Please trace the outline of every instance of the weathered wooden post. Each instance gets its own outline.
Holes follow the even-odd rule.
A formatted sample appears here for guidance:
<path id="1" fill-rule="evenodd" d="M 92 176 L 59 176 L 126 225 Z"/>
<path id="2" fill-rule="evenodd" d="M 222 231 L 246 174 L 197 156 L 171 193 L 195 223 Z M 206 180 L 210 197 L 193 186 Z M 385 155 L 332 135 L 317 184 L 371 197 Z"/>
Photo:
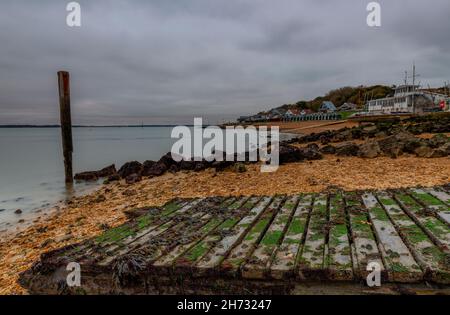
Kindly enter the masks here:
<path id="1" fill-rule="evenodd" d="M 58 74 L 59 96 L 60 102 L 60 117 L 62 137 L 63 153 L 64 158 L 65 176 L 65 183 L 73 183 L 72 158 L 73 149 L 72 134 L 71 112 L 70 105 L 70 82 L 69 73 L 65 71 L 59 71 Z"/>

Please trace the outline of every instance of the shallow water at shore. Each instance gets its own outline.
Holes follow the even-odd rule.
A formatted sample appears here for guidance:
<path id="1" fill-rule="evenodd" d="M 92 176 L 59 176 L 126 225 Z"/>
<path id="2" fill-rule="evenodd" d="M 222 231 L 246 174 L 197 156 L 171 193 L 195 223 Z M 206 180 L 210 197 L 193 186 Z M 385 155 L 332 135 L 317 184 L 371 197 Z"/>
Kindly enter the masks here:
<path id="1" fill-rule="evenodd" d="M 51 207 L 58 201 L 88 192 L 97 187 L 98 183 L 75 183 L 72 189 L 65 188 L 60 132 L 60 128 L 7 128 L 0 131 L 0 231 L 17 225 L 21 219 L 27 222 L 34 217 L 43 209 Z M 112 127 L 99 127 L 97 128 L 73 128 L 74 150 L 73 160 L 74 173 L 82 171 L 99 169 L 107 165 L 115 163 L 117 168 L 127 161 L 135 160 L 142 161 L 149 159 L 159 159 L 161 155 L 169 151 L 173 142 L 170 137 L 171 127 L 146 127 L 142 128 Z M 15 213 L 19 208 L 23 213 Z"/>
<path id="2" fill-rule="evenodd" d="M 57 207 L 57 202 L 71 197 L 89 192 L 96 188 L 102 182 L 92 183 L 75 183 L 73 187 L 67 188 L 64 182 L 64 169 L 62 156 L 60 128 L 0 128 L 0 231 L 9 230 L 19 225 L 24 225 L 42 214 L 42 210 Z M 73 129 L 74 149 L 73 161 L 74 173 L 89 170 L 97 170 L 114 163 L 117 169 L 125 162 L 135 160 L 142 162 L 146 160 L 157 160 L 164 154 L 170 151 L 172 144 L 177 140 L 171 138 L 172 127 L 87 127 Z M 280 134 L 281 141 L 299 135 Z M 22 213 L 15 213 L 19 208 Z"/>

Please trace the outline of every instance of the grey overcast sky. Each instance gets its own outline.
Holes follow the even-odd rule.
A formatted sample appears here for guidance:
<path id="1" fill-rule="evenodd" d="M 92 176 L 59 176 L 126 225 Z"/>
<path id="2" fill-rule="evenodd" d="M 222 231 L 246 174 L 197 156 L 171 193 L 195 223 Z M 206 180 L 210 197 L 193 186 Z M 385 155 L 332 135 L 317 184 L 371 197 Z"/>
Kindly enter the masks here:
<path id="1" fill-rule="evenodd" d="M 56 72 L 63 69 L 71 72 L 73 121 L 77 124 L 192 123 L 192 116 L 200 116 L 213 123 L 304 99 L 311 99 L 331 89 L 349 85 L 399 84 L 415 59 L 420 75 L 422 85 L 441 85 L 450 79 L 450 0 L 381 0 L 382 26 L 375 29 L 366 25 L 368 0 L 278 0 L 81 0 L 82 25 L 79 29 L 66 26 L 66 6 L 69 1 L 55 0 L 0 0 L 0 124 L 51 124 L 59 122 Z"/>

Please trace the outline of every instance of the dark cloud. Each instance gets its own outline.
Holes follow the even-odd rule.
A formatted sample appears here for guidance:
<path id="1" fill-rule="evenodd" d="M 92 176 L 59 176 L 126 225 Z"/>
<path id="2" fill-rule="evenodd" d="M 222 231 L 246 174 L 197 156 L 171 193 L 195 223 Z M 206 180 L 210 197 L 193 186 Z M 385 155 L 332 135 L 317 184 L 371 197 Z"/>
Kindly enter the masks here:
<path id="1" fill-rule="evenodd" d="M 65 25 L 67 1 L 47 0 L 36 1 L 2 0 L 0 4 L 0 117 L 0 123 L 58 123 L 56 72 L 61 69 L 70 70 L 72 78 L 73 121 L 80 124 L 159 123 L 190 123 L 193 116 L 202 116 L 212 123 L 269 108 L 276 105 L 314 97 L 339 86 L 380 83 L 391 84 L 400 83 L 405 69 L 410 68 L 413 60 L 418 64 L 422 84 L 438 85 L 449 78 L 448 70 L 450 64 L 448 35 L 450 4 L 449 0 L 435 0 L 431 6 L 428 1 L 414 0 L 382 1 L 382 28 L 372 29 L 366 26 L 366 6 L 369 1 L 257 0 L 195 0 L 127 1 L 113 0 L 79 1 L 82 7 L 82 28 L 70 28 Z"/>

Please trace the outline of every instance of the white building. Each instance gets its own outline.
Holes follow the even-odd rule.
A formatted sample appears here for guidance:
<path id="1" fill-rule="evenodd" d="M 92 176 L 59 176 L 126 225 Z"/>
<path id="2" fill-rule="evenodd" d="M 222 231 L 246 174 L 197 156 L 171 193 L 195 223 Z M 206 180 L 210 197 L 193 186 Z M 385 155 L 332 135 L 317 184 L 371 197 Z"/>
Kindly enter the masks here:
<path id="1" fill-rule="evenodd" d="M 420 86 L 406 85 L 402 85 L 395 88 L 395 96 L 368 101 L 366 108 L 369 113 L 374 114 L 408 113 L 420 113 L 434 110 L 439 108 L 443 101 L 445 105 L 444 110 L 448 110 L 448 98 L 446 95 L 440 94 L 418 89 Z"/>

